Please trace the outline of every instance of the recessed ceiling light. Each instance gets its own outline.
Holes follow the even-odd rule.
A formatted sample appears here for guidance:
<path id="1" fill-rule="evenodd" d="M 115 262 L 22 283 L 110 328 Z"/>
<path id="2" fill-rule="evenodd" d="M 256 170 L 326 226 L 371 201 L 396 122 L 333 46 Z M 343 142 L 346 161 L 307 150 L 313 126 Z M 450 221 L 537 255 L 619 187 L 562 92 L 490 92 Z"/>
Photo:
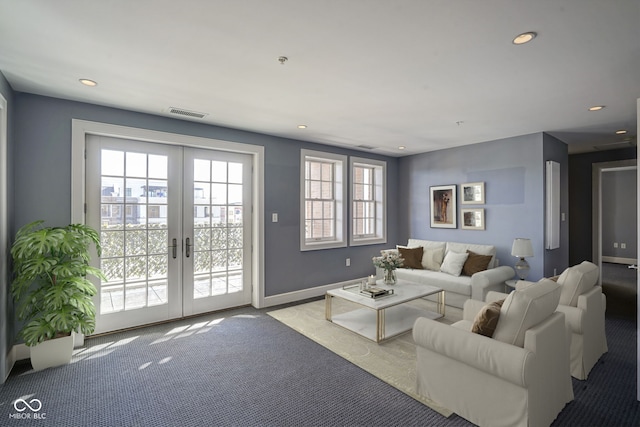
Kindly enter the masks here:
<path id="1" fill-rule="evenodd" d="M 79 79 L 80 83 L 87 86 L 93 87 L 97 86 L 97 82 L 94 81 L 89 79 Z"/>
<path id="2" fill-rule="evenodd" d="M 527 32 L 520 34 L 513 39 L 513 44 L 519 45 L 527 43 L 534 39 L 537 35 L 537 33 L 535 32 Z"/>
<path id="3" fill-rule="evenodd" d="M 617 130 L 615 133 L 619 135 L 624 134 L 628 133 L 627 132 L 627 130 L 620 129 L 622 130 Z"/>
<path id="4" fill-rule="evenodd" d="M 399 150 L 403 150 L 407 147 L 403 146 L 399 146 L 398 148 Z"/>
<path id="5" fill-rule="evenodd" d="M 307 125 L 301 124 L 297 126 L 299 130 L 300 129 L 306 129 L 307 127 Z"/>
<path id="6" fill-rule="evenodd" d="M 598 106 L 593 106 L 588 108 L 589 111 L 599 111 L 605 108 L 605 106 L 603 105 L 596 105 Z"/>

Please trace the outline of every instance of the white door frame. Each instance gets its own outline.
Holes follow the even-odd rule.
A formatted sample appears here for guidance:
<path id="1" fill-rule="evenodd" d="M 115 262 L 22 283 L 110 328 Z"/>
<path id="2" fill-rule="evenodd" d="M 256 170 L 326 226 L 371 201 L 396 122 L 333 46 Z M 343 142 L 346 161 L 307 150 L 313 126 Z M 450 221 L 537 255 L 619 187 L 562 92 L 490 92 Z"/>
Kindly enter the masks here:
<path id="1" fill-rule="evenodd" d="M 602 174 L 606 172 L 626 170 L 637 170 L 637 159 L 624 160 L 596 163 L 592 164 L 592 254 L 593 262 L 602 272 L 602 178 Z M 602 285 L 602 274 L 600 274 L 598 280 L 598 285 Z M 640 216 L 640 212 L 637 214 Z"/>
<path id="2" fill-rule="evenodd" d="M 251 259 L 252 273 L 252 306 L 259 308 L 265 307 L 264 275 L 264 147 L 255 145 L 164 132 L 75 119 L 72 119 L 71 164 L 71 223 L 85 223 L 85 166 L 86 138 L 87 134 L 115 137 L 165 144 L 178 145 L 188 147 L 234 152 L 252 155 L 253 178 L 252 213 L 252 255 Z"/>

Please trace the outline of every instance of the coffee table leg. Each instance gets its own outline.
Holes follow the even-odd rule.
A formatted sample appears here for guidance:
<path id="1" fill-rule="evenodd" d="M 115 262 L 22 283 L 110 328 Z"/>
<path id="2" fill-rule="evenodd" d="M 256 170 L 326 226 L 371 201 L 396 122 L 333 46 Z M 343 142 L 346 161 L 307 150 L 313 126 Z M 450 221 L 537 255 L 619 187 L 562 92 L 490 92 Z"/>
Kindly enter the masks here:
<path id="1" fill-rule="evenodd" d="M 332 315 L 331 311 L 332 297 L 331 295 L 326 294 L 325 297 L 325 319 L 331 321 Z"/>
<path id="2" fill-rule="evenodd" d="M 445 315 L 445 292 L 443 289 L 439 294 L 439 308 L 438 312 L 444 317 Z"/>
<path id="3" fill-rule="evenodd" d="M 377 343 L 383 340 L 385 335 L 385 309 L 379 309 L 381 310 L 376 310 L 376 343 Z"/>

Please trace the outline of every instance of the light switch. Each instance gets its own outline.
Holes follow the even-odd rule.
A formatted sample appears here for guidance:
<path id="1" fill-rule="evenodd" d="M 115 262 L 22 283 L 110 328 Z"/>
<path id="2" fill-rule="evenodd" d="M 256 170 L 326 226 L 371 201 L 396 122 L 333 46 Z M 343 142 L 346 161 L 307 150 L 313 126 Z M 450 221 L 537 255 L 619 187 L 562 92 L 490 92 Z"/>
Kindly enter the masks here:
<path id="1" fill-rule="evenodd" d="M 273 223 L 277 223 L 278 221 L 278 213 L 272 213 L 272 221 Z"/>

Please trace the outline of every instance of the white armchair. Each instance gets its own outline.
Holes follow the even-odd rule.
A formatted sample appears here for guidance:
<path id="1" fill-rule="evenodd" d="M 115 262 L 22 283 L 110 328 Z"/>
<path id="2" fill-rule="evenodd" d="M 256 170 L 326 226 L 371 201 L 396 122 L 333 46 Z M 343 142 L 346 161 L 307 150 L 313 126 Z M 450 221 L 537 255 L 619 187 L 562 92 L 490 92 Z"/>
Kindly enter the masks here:
<path id="1" fill-rule="evenodd" d="M 605 330 L 606 297 L 602 292 L 602 288 L 597 285 L 599 274 L 598 266 L 587 261 L 578 265 L 567 268 L 558 278 L 558 283 L 561 287 L 561 293 L 558 311 L 563 313 L 567 324 L 571 331 L 571 344 L 570 351 L 571 375 L 577 379 L 582 380 L 587 379 L 588 375 L 601 356 L 608 351 Z"/>
<path id="2" fill-rule="evenodd" d="M 574 400 L 569 365 L 569 343 L 563 314 L 556 312 L 560 294 L 559 285 L 551 280 L 543 280 L 534 286 L 515 291 L 508 295 L 489 291 L 487 301 L 506 298 L 500 309 L 500 315 L 492 338 L 471 332 L 476 314 L 486 305 L 484 301 L 466 300 L 463 311 L 463 320 L 450 325 L 424 318 L 416 319 L 413 332 L 417 353 L 417 393 L 435 401 L 468 420 L 481 426 L 548 426 L 569 401 Z"/>

